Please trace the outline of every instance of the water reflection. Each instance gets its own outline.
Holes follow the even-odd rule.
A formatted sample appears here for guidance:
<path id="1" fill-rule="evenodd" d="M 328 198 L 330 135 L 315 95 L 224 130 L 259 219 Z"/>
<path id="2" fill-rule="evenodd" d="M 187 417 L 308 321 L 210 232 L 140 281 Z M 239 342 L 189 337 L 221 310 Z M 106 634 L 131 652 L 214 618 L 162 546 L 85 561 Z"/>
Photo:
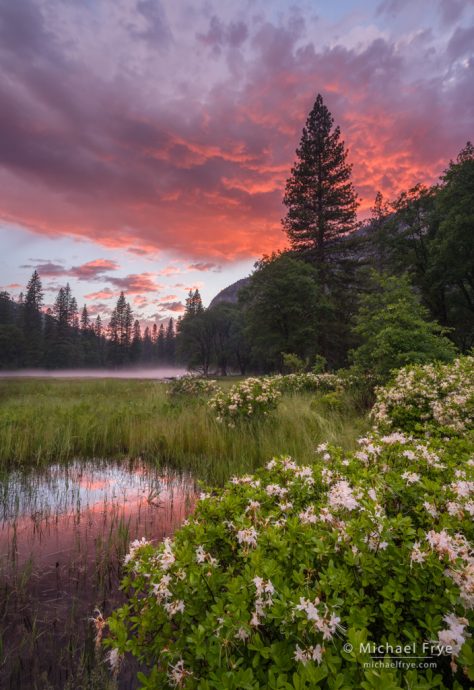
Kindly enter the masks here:
<path id="1" fill-rule="evenodd" d="M 11 688 L 43 687 L 38 680 L 43 677 L 53 688 L 82 687 L 95 674 L 99 676 L 104 672 L 97 667 L 88 619 L 96 605 L 106 613 L 119 602 L 120 564 L 131 540 L 143 537 L 158 541 L 175 530 L 194 507 L 195 485 L 191 476 L 160 471 L 141 462 L 113 463 L 103 461 L 85 462 L 76 461 L 68 466 L 52 466 L 46 471 L 25 474 L 11 473 L 0 485 L 0 583 L 4 596 L 0 602 L 0 610 L 5 656 L 0 672 L 0 687 Z M 120 688 L 132 688 L 135 668 L 124 672 L 120 681 Z M 104 681 L 99 678 L 97 688 Z"/>

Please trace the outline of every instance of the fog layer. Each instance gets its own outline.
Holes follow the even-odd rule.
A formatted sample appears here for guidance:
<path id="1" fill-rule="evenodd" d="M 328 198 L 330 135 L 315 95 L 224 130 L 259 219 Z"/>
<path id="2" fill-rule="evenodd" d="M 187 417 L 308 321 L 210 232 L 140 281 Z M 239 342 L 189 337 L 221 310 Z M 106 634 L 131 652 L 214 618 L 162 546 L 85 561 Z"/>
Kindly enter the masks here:
<path id="1" fill-rule="evenodd" d="M 56 370 L 34 369 L 27 369 L 8 371 L 0 371 L 0 378 L 29 378 L 34 377 L 57 378 L 105 378 L 128 379 L 161 379 L 179 376 L 186 374 L 185 368 L 171 367 L 158 367 L 156 368 L 134 368 L 109 370 L 105 369 L 72 369 Z"/>

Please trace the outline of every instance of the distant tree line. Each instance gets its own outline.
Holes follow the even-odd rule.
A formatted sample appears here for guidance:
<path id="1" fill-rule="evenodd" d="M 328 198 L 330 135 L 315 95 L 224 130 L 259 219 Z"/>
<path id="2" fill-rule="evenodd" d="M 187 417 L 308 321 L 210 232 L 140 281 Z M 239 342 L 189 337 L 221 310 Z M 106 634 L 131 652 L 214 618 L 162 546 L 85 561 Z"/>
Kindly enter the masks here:
<path id="1" fill-rule="evenodd" d="M 139 321 L 133 318 L 132 310 L 122 291 L 107 325 L 103 323 L 99 314 L 93 321 L 85 304 L 80 312 L 69 285 L 59 288 L 53 307 L 44 309 L 42 283 L 38 272 L 34 271 L 24 293 L 15 301 L 6 291 L 0 292 L 0 368 L 6 369 L 25 368 L 43 368 L 117 367 L 127 365 L 171 365 L 175 363 L 176 335 L 174 321 L 172 317 L 166 324 L 153 324 L 151 329 L 147 326 L 143 332 Z"/>
<path id="2" fill-rule="evenodd" d="M 353 186 L 344 141 L 320 95 L 306 122 L 283 200 L 287 210 L 283 224 L 291 249 L 270 255 L 258 261 L 247 285 L 240 290 L 238 304 L 221 303 L 204 310 L 198 292 L 190 293 L 178 331 L 177 346 L 180 359 L 206 375 L 209 371 L 283 371 L 289 362 L 301 368 L 321 367 L 323 362 L 330 370 L 351 365 L 384 381 L 392 368 L 408 363 L 451 359 L 457 350 L 465 352 L 474 346 L 474 147 L 468 142 L 455 161 L 451 161 L 440 182 L 429 188 L 418 185 L 388 204 L 378 192 L 371 217 L 363 224 L 356 222 L 358 200 Z"/>

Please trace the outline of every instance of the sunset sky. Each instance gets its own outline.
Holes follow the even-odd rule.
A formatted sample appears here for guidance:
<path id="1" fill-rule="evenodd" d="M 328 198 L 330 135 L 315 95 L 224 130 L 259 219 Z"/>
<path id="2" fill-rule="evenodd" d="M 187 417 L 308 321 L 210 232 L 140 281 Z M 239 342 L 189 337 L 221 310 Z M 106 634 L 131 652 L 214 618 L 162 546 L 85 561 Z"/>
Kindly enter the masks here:
<path id="1" fill-rule="evenodd" d="M 126 291 L 137 316 L 147 320 L 179 315 L 189 287 L 200 287 L 205 304 L 224 286 L 249 273 L 256 258 L 286 244 L 281 228 L 283 191 L 305 119 L 319 91 L 343 131 L 364 216 L 379 188 L 388 198 L 418 182 L 432 183 L 469 138 L 474 140 L 474 0 L 194 0 L 0 0 L 0 288 L 17 295 L 35 267 L 40 271 L 49 305 L 58 287 L 69 282 L 81 306 L 84 301 L 106 318 L 121 289 Z"/>

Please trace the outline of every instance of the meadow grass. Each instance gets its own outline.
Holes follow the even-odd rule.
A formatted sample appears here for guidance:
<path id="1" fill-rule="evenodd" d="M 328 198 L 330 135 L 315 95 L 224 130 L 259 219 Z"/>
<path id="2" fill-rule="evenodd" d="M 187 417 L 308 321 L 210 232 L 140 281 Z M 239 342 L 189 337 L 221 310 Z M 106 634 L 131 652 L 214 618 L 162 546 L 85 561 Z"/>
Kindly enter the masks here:
<path id="1" fill-rule="evenodd" d="M 368 425 L 365 415 L 347 398 L 342 410 L 328 409 L 317 395 L 308 393 L 283 396 L 277 410 L 267 419 L 244 424 L 230 429 L 216 421 L 205 400 L 181 396 L 176 398 L 168 395 L 166 383 L 147 380 L 67 380 L 13 380 L 0 381 L 0 467 L 6 471 L 16 467 L 44 466 L 52 462 L 65 462 L 73 458 L 141 457 L 182 470 L 190 470 L 195 476 L 217 484 L 221 483 L 232 474 L 252 470 L 275 454 L 290 454 L 301 462 L 311 462 L 316 443 L 326 440 L 350 448 Z M 235 380 L 218 382 L 227 387 Z"/>

